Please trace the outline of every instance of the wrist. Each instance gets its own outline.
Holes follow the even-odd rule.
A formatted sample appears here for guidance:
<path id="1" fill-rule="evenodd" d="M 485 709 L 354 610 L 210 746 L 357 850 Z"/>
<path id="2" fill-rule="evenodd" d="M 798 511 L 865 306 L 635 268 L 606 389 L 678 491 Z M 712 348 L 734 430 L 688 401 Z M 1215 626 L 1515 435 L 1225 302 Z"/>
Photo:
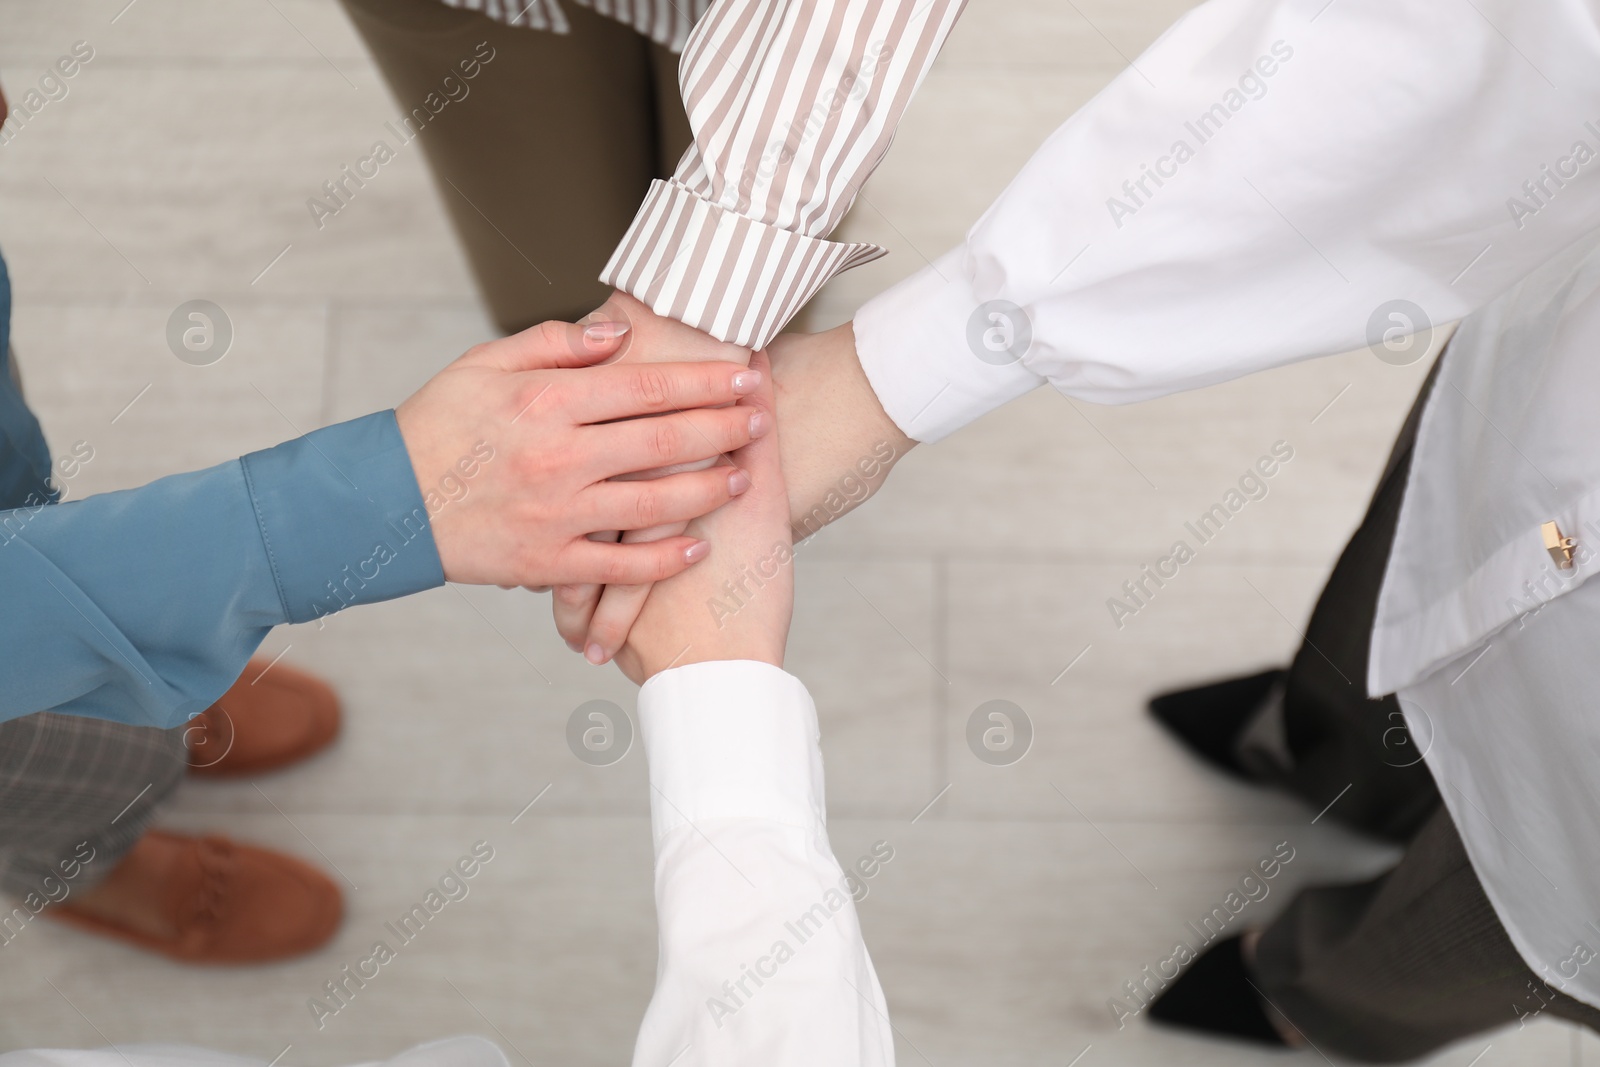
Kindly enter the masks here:
<path id="1" fill-rule="evenodd" d="M 739 661 L 765 664 L 782 670 L 784 665 L 784 649 L 780 643 L 776 648 L 767 642 L 752 642 L 747 645 L 738 643 L 717 647 L 696 648 L 692 645 L 671 658 L 664 656 L 641 658 L 642 675 L 648 680 L 665 671 L 702 663 Z"/>
<path id="2" fill-rule="evenodd" d="M 856 350 L 853 325 L 849 323 L 815 335 L 786 335 L 774 343 L 772 365 L 777 398 L 781 449 L 794 537 L 797 543 L 863 503 L 881 487 L 892 468 L 917 442 L 903 433 L 884 409 L 862 368 Z"/>

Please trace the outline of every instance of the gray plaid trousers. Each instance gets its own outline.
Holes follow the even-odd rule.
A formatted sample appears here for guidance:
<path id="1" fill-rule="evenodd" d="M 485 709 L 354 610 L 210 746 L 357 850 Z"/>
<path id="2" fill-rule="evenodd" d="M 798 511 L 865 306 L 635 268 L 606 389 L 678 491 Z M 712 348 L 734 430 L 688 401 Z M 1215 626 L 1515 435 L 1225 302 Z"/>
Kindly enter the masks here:
<path id="1" fill-rule="evenodd" d="M 82 891 L 103 879 L 148 828 L 158 806 L 183 778 L 188 764 L 184 728 L 168 729 L 128 725 L 95 718 L 41 712 L 0 723 L 0 892 L 21 899 L 61 881 L 66 868 L 78 871 L 71 881 L 72 892 Z M 80 860 L 81 869 L 63 867 Z M 81 864 L 91 848 L 94 859 Z"/>

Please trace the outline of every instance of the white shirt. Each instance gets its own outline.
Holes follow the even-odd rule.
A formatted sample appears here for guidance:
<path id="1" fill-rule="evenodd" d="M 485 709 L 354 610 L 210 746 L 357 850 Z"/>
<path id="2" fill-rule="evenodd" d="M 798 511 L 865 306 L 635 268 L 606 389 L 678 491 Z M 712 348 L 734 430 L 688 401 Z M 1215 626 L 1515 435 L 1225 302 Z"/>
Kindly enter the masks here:
<path id="1" fill-rule="evenodd" d="M 1419 427 L 1412 466 L 1375 621 L 1370 678 L 1374 686 L 1397 689 L 1413 742 L 1422 749 L 1487 894 L 1525 962 L 1551 985 L 1594 1006 L 1600 999 L 1600 724 L 1595 715 L 1600 686 L 1600 584 L 1588 582 L 1600 566 L 1600 446 L 1594 404 L 1600 390 L 1600 258 L 1591 248 L 1564 254 L 1486 309 L 1465 320 L 1453 339 Z M 1559 568 L 1545 548 L 1540 527 L 1548 520 L 1576 542 L 1572 569 Z"/>
<path id="2" fill-rule="evenodd" d="M 803 684 L 777 667 L 747 660 L 691 664 L 659 673 L 641 688 L 638 707 L 650 775 L 659 937 L 658 981 L 635 1045 L 633 1067 L 894 1067 L 893 1035 L 883 994 L 859 929 L 855 901 L 886 860 L 880 849 L 853 863 L 848 877 L 835 859 L 826 834 L 823 772 L 815 707 Z M 0 1067 L 264 1067 L 262 1062 L 197 1048 L 178 1046 L 127 1046 L 94 1050 L 29 1050 L 0 1055 Z M 508 1067 L 499 1049 L 480 1038 L 453 1038 L 420 1046 L 386 1063 L 383 1067 Z"/>
<path id="3" fill-rule="evenodd" d="M 1093 402 L 1132 402 L 1374 342 L 1410 319 L 1442 325 L 1502 300 L 1461 325 L 1425 414 L 1373 635 L 1369 691 L 1397 693 L 1486 891 L 1524 959 L 1553 985 L 1600 1007 L 1600 835 L 1600 654 L 1600 586 L 1584 587 L 1600 543 L 1600 305 L 1596 264 L 1579 265 L 1600 228 L 1600 8 L 1580 0 L 1214 0 L 1192 11 L 1048 140 L 955 250 L 861 308 L 854 325 L 862 364 L 885 410 L 909 436 L 930 442 L 1042 383 Z M 1583 549 L 1574 572 L 1554 570 L 1539 528 L 1552 519 Z"/>
<path id="4" fill-rule="evenodd" d="M 826 835 L 822 764 L 815 707 L 802 683 L 774 666 L 745 660 L 687 665 L 655 675 L 639 692 L 641 733 L 650 768 L 660 944 L 657 986 L 636 1044 L 633 1067 L 890 1067 L 894 1062 L 893 1040 L 884 998 L 859 929 L 853 896 L 862 892 L 877 864 L 854 865 L 848 878 L 835 859 Z"/>
<path id="5" fill-rule="evenodd" d="M 1373 313 L 1394 298 L 1411 299 L 1437 324 L 1451 323 L 1483 305 L 1600 223 L 1600 159 L 1518 224 L 1507 203 L 1581 139 L 1599 145 L 1600 14 L 1584 0 L 1216 0 L 1191 11 L 1047 140 L 957 248 L 864 306 L 854 320 L 862 362 L 889 414 L 911 437 L 930 442 L 1041 383 L 1094 402 L 1126 403 L 1211 384 L 1281 364 L 1364 347 Z M 1033 342 L 1019 361 L 998 367 L 974 353 L 967 327 L 980 306 L 999 299 L 1021 307 Z M 1210 113 L 1203 143 L 1189 127 Z M 1146 166 L 1174 173 L 1158 187 Z"/>

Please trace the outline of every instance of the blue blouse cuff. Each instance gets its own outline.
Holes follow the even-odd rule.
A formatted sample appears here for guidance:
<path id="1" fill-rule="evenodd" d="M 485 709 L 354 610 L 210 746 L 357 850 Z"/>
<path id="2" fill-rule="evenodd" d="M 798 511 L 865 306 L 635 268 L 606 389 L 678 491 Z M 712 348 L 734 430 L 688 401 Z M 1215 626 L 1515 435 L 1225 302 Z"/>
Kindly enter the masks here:
<path id="1" fill-rule="evenodd" d="M 442 585 L 444 578 L 427 511 L 392 409 L 320 429 L 296 439 L 241 458 L 245 479 L 285 617 L 295 623 L 310 621 L 352 606 L 392 599 Z"/>

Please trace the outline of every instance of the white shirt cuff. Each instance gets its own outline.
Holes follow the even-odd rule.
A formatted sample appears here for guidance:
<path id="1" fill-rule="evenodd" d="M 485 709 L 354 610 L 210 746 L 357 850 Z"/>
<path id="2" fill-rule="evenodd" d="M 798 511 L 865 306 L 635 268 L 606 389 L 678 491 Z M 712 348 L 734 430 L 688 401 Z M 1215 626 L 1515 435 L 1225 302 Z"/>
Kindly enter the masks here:
<path id="1" fill-rule="evenodd" d="M 637 700 L 641 734 L 649 766 L 653 832 L 657 845 L 675 828 L 715 819 L 763 819 L 809 829 L 825 822 L 820 737 L 814 703 L 802 682 L 779 668 L 763 662 L 740 660 L 696 663 L 661 672 L 644 683 Z"/>
<path id="2" fill-rule="evenodd" d="M 1046 383 L 1046 379 L 1025 366 L 1030 333 L 1025 313 L 1013 305 L 978 300 L 966 276 L 963 247 L 957 247 L 920 271 L 865 303 L 853 320 L 859 361 L 886 413 L 907 436 L 924 443 L 936 441 L 994 409 Z"/>

